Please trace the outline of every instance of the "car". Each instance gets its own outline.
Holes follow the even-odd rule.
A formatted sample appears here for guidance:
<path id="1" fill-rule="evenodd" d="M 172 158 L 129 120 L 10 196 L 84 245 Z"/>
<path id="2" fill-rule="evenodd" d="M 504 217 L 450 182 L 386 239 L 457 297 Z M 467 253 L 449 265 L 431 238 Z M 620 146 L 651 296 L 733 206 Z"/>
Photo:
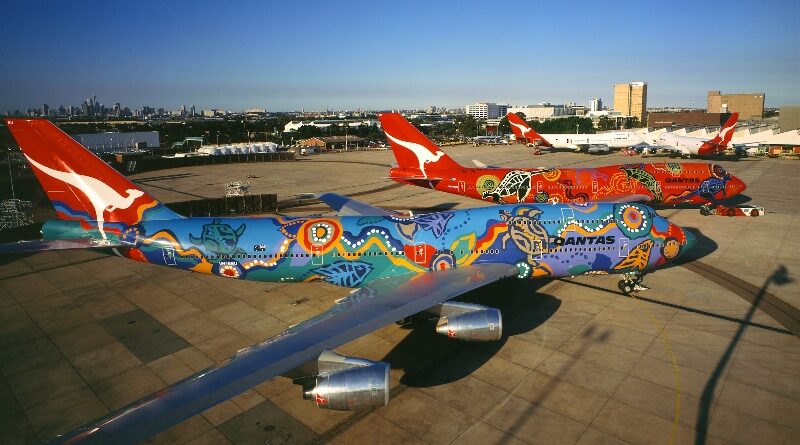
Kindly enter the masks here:
<path id="1" fill-rule="evenodd" d="M 765 212 L 764 207 L 747 205 L 732 207 L 721 205 L 717 205 L 716 207 L 712 207 L 709 203 L 700 208 L 700 213 L 704 215 L 735 216 L 752 216 L 754 217 L 763 215 Z"/>

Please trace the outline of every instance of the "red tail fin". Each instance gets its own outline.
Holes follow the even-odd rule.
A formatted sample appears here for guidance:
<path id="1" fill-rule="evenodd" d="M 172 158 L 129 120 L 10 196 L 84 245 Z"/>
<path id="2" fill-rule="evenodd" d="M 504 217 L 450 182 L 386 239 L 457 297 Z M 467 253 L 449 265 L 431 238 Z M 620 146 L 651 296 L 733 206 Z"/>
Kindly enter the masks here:
<path id="1" fill-rule="evenodd" d="M 147 219 L 162 219 L 181 218 L 86 149 L 46 119 L 7 119 L 6 124 L 30 163 L 36 176 L 61 219 L 96 221 L 101 233 L 104 222 L 132 224 Z"/>
<path id="2" fill-rule="evenodd" d="M 513 132 L 517 140 L 529 143 L 537 143 L 538 140 L 541 145 L 550 146 L 552 145 L 526 123 L 527 122 L 514 113 L 509 112 L 507 116 Z"/>
<path id="3" fill-rule="evenodd" d="M 736 124 L 738 120 L 738 112 L 732 114 L 721 128 L 715 137 L 704 143 L 702 145 L 698 151 L 699 154 L 712 154 L 724 152 L 732 138 Z"/>
<path id="4" fill-rule="evenodd" d="M 462 167 L 441 150 L 404 118 L 398 113 L 382 113 L 380 117 L 381 124 L 400 168 L 410 170 L 412 174 L 419 174 L 423 179 L 427 177 L 428 172 L 433 170 L 462 168 Z"/>

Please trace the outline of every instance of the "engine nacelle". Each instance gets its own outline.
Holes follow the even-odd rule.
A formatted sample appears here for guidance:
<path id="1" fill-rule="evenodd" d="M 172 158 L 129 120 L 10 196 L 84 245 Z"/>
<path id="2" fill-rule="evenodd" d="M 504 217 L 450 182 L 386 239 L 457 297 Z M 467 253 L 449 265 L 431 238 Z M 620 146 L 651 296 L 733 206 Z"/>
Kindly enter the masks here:
<path id="1" fill-rule="evenodd" d="M 314 400 L 318 408 L 345 411 L 350 411 L 373 407 L 388 405 L 390 388 L 389 379 L 389 364 L 385 362 L 376 362 L 364 359 L 342 356 L 330 351 L 324 351 L 319 359 L 319 367 L 320 373 L 316 378 L 315 387 L 304 390 L 304 399 Z"/>
<path id="2" fill-rule="evenodd" d="M 437 323 L 436 330 L 439 334 L 466 341 L 496 341 L 502 337 L 502 319 L 500 311 L 497 309 L 474 304 L 455 302 L 447 302 L 442 305 L 440 318 Z"/>

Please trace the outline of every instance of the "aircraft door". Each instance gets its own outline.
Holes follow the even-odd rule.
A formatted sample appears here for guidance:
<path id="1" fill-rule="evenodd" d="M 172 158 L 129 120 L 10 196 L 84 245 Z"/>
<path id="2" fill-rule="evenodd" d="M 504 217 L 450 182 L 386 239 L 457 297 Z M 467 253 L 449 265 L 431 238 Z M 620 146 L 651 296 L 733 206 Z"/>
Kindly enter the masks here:
<path id="1" fill-rule="evenodd" d="M 162 252 L 165 264 L 171 266 L 172 266 L 176 265 L 175 254 L 174 248 L 170 247 L 164 247 L 163 249 L 162 247 Z"/>
<path id="2" fill-rule="evenodd" d="M 426 251 L 424 243 L 415 243 L 414 248 L 413 261 L 419 264 L 427 264 L 426 259 Z"/>
<path id="3" fill-rule="evenodd" d="M 619 255 L 618 253 L 619 258 L 624 258 L 628 256 L 629 254 L 629 240 L 626 238 L 620 238 L 618 246 Z"/>
<path id="4" fill-rule="evenodd" d="M 312 244 L 312 265 L 324 265 L 323 249 L 323 245 L 319 244 Z"/>
<path id="5" fill-rule="evenodd" d="M 459 193 L 465 193 L 466 191 L 466 186 L 465 181 L 459 181 L 458 186 Z"/>
<path id="6" fill-rule="evenodd" d="M 592 190 L 595 195 L 598 193 L 599 186 L 597 181 L 592 181 Z"/>
<path id="7" fill-rule="evenodd" d="M 541 261 L 544 248 L 544 244 L 542 240 L 538 238 L 532 241 L 532 246 L 533 250 L 532 251 L 531 258 Z"/>
<path id="8" fill-rule="evenodd" d="M 565 207 L 561 209 L 562 217 L 562 221 L 565 225 L 570 223 L 571 222 L 575 223 L 574 222 L 575 218 L 573 209 L 568 207 Z"/>
<path id="9" fill-rule="evenodd" d="M 536 188 L 537 193 L 541 193 L 543 188 L 543 182 L 541 181 L 537 181 Z"/>

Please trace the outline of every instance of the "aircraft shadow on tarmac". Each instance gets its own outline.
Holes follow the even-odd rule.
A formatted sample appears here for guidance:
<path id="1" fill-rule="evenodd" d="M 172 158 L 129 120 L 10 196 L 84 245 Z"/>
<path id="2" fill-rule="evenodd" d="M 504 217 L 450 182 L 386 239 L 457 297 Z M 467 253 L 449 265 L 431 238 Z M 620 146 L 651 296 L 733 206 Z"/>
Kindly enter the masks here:
<path id="1" fill-rule="evenodd" d="M 696 238 L 696 244 L 690 251 L 659 268 L 660 269 L 666 269 L 682 265 L 699 260 L 707 256 L 717 250 L 718 244 L 712 239 L 704 235 L 700 229 L 691 227 L 681 227 L 686 231 L 690 232 Z"/>
<path id="2" fill-rule="evenodd" d="M 400 382 L 410 387 L 429 387 L 457 381 L 469 375 L 490 360 L 503 346 L 510 336 L 522 334 L 537 328 L 553 315 L 561 305 L 560 300 L 548 294 L 537 291 L 551 280 L 518 280 L 512 279 L 495 283 L 462 296 L 458 301 L 479 304 L 499 309 L 503 317 L 503 335 L 500 340 L 489 342 L 468 342 L 447 338 L 435 332 L 435 317 L 426 319 L 419 317 L 404 327 L 412 331 L 381 360 L 389 362 L 393 368 L 406 370 Z"/>

